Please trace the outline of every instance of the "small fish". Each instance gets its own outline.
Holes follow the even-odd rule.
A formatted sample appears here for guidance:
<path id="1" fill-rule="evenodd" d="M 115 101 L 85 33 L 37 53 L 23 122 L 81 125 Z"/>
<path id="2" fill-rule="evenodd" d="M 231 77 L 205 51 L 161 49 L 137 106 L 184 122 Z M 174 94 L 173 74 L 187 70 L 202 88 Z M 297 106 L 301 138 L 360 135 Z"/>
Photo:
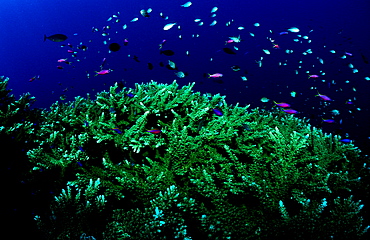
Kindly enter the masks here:
<path id="1" fill-rule="evenodd" d="M 148 69 L 151 70 L 154 68 L 154 67 L 152 63 L 147 63 Z"/>
<path id="2" fill-rule="evenodd" d="M 274 100 L 275 105 L 279 107 L 286 108 L 292 106 L 290 104 L 282 102 L 280 103 L 276 103 Z"/>
<path id="3" fill-rule="evenodd" d="M 143 9 L 139 11 L 141 12 L 140 13 L 142 16 L 147 18 L 150 17 L 150 16 L 147 10 Z"/>
<path id="4" fill-rule="evenodd" d="M 215 73 L 213 74 L 208 74 L 208 78 L 219 78 L 223 77 L 223 74 L 219 73 Z"/>
<path id="5" fill-rule="evenodd" d="M 63 69 L 65 67 L 58 65 L 57 68 L 59 69 Z"/>
<path id="6" fill-rule="evenodd" d="M 176 69 L 176 65 L 173 61 L 169 60 L 168 61 L 168 66 L 172 69 Z"/>
<path id="7" fill-rule="evenodd" d="M 133 93 L 130 93 L 126 94 L 127 97 L 132 98 L 135 96 Z"/>
<path id="8" fill-rule="evenodd" d="M 117 43 L 111 43 L 109 46 L 109 50 L 113 52 L 116 52 L 120 50 L 121 46 Z"/>
<path id="9" fill-rule="evenodd" d="M 103 58 L 102 63 L 100 66 L 101 70 L 103 68 L 106 62 L 106 58 Z"/>
<path id="10" fill-rule="evenodd" d="M 225 45 L 232 43 L 234 43 L 234 40 L 230 39 L 226 41 L 225 40 Z"/>
<path id="11" fill-rule="evenodd" d="M 223 116 L 223 113 L 218 109 L 212 109 L 214 113 L 218 116 Z"/>
<path id="12" fill-rule="evenodd" d="M 126 38 L 122 41 L 124 42 L 124 46 L 127 46 L 129 42 L 128 43 L 128 38 Z"/>
<path id="13" fill-rule="evenodd" d="M 332 123 L 336 122 L 332 119 L 323 119 L 322 118 L 323 122 L 328 123 Z"/>
<path id="14" fill-rule="evenodd" d="M 163 45 L 168 41 L 165 39 L 163 39 L 161 43 L 159 45 L 159 49 L 162 49 Z"/>
<path id="15" fill-rule="evenodd" d="M 241 68 L 237 65 L 235 65 L 231 67 L 232 70 L 236 72 L 241 70 Z"/>
<path id="16" fill-rule="evenodd" d="M 171 50 L 163 50 L 159 52 L 161 53 L 159 54 L 163 54 L 167 56 L 171 56 L 175 54 L 175 52 Z"/>
<path id="17" fill-rule="evenodd" d="M 157 129 L 150 129 L 152 130 L 148 130 L 145 132 L 153 133 L 154 134 L 158 134 L 162 132 L 161 130 Z"/>
<path id="18" fill-rule="evenodd" d="M 175 75 L 180 78 L 184 78 L 186 75 L 184 72 L 180 71 L 178 72 L 176 72 Z"/>
<path id="19" fill-rule="evenodd" d="M 29 82 L 31 82 L 37 79 L 40 79 L 40 75 L 37 75 L 29 79 Z"/>
<path id="20" fill-rule="evenodd" d="M 119 134 L 123 134 L 122 133 L 119 129 L 120 128 L 111 128 L 111 130 L 112 130 Z"/>
<path id="21" fill-rule="evenodd" d="M 279 35 L 288 35 L 290 33 L 285 31 L 284 32 L 280 32 Z"/>
<path id="22" fill-rule="evenodd" d="M 169 30 L 170 29 L 177 24 L 176 22 L 174 23 L 170 23 L 166 24 L 163 28 L 163 30 Z"/>
<path id="23" fill-rule="evenodd" d="M 232 55 L 236 54 L 232 49 L 225 47 L 227 48 L 223 48 L 223 51 L 228 54 L 232 54 Z"/>
<path id="24" fill-rule="evenodd" d="M 342 139 L 338 141 L 340 141 L 341 142 L 346 143 L 350 143 L 353 141 L 349 139 Z"/>
<path id="25" fill-rule="evenodd" d="M 234 43 L 238 43 L 242 41 L 240 35 L 237 37 L 229 37 L 230 40 L 233 40 Z"/>
<path id="26" fill-rule="evenodd" d="M 286 29 L 290 32 L 295 32 L 296 33 L 301 31 L 296 27 L 291 27 L 293 28 Z"/>
<path id="27" fill-rule="evenodd" d="M 65 64 L 71 65 L 71 62 L 67 61 L 67 58 L 63 59 L 60 59 L 56 61 L 60 63 L 61 62 L 67 63 Z"/>
<path id="28" fill-rule="evenodd" d="M 97 74 L 95 76 L 99 75 L 103 75 L 108 74 L 112 71 L 110 70 L 102 70 L 100 71 L 95 71 Z"/>
<path id="29" fill-rule="evenodd" d="M 185 7 L 186 8 L 191 6 L 192 4 L 193 3 L 189 1 L 189 2 L 184 3 L 186 4 L 181 5 L 181 7 Z"/>
<path id="30" fill-rule="evenodd" d="M 77 49 L 83 49 L 81 50 L 85 51 L 89 48 L 85 45 L 84 45 L 77 46 Z"/>
<path id="31" fill-rule="evenodd" d="M 327 101 L 331 101 L 331 98 L 327 97 L 329 96 L 323 95 L 318 92 L 318 93 L 319 94 L 314 96 L 319 96 L 322 100 Z"/>
<path id="32" fill-rule="evenodd" d="M 134 55 L 133 58 L 136 62 L 140 62 L 140 61 L 136 55 Z"/>
<path id="33" fill-rule="evenodd" d="M 319 78 L 319 76 L 314 74 L 308 74 L 308 78 L 315 78 L 313 79 Z"/>
<path id="34" fill-rule="evenodd" d="M 362 54 L 361 55 L 362 59 L 365 64 L 369 64 L 369 62 L 366 56 Z"/>
<path id="35" fill-rule="evenodd" d="M 44 34 L 44 41 L 45 43 L 46 39 L 50 40 L 54 42 L 61 42 L 67 40 L 68 37 L 66 35 L 62 34 L 55 34 L 48 37 Z"/>
<path id="36" fill-rule="evenodd" d="M 272 43 L 273 44 L 273 48 L 276 49 L 280 49 L 280 46 L 278 44 Z"/>
<path id="37" fill-rule="evenodd" d="M 284 112 L 290 114 L 295 114 L 299 112 L 293 109 L 283 109 Z"/>
<path id="38" fill-rule="evenodd" d="M 63 59 L 60 59 L 56 61 L 58 62 L 63 62 L 67 61 L 67 58 Z"/>

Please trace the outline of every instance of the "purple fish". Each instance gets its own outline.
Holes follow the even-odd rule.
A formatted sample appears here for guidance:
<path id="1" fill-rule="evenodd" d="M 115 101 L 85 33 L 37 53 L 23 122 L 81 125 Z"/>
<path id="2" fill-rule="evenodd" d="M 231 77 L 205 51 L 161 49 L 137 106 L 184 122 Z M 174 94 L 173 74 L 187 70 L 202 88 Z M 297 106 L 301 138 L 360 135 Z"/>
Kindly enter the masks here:
<path id="1" fill-rule="evenodd" d="M 110 129 L 114 130 L 116 133 L 121 134 L 123 133 L 117 128 L 112 128 Z"/>
<path id="2" fill-rule="evenodd" d="M 336 122 L 332 119 L 323 119 L 323 122 L 329 123 L 333 123 Z"/>
<path id="3" fill-rule="evenodd" d="M 274 100 L 275 105 L 279 107 L 285 108 L 290 107 L 290 104 L 284 102 L 278 103 L 277 104 Z"/>
<path id="4" fill-rule="evenodd" d="M 161 130 L 157 129 L 150 129 L 152 130 L 148 130 L 146 131 L 154 134 L 158 134 L 161 133 Z"/>
<path id="5" fill-rule="evenodd" d="M 299 112 L 293 109 L 284 109 L 283 111 L 286 113 L 291 114 L 295 114 Z"/>
<path id="6" fill-rule="evenodd" d="M 319 94 L 315 96 L 319 96 L 322 100 L 327 101 L 331 101 L 331 98 L 327 97 L 329 96 Z"/>
<path id="7" fill-rule="evenodd" d="M 212 109 L 214 113 L 218 116 L 222 116 L 224 114 L 218 109 Z"/>

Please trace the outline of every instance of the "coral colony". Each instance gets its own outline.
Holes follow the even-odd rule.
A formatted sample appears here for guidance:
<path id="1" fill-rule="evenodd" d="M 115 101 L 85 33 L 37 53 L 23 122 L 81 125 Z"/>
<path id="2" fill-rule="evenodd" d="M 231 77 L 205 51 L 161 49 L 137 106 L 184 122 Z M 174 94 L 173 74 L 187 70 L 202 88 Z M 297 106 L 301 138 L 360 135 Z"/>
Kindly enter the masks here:
<path id="1" fill-rule="evenodd" d="M 2 102 L 8 102 L 7 106 L 1 105 L 1 134 L 13 137 L 26 150 L 31 179 L 40 179 L 49 187 L 38 186 L 38 194 L 52 194 L 46 209 L 38 210 L 34 218 L 42 232 L 50 239 L 277 239 L 285 238 L 296 239 L 325 239 L 346 237 L 358 240 L 367 230 L 368 219 L 363 209 L 367 183 L 363 179 L 369 177 L 365 161 L 360 152 L 352 143 L 333 135 L 324 134 L 321 130 L 311 126 L 307 120 L 297 118 L 276 108 L 270 111 L 228 105 L 221 95 L 206 95 L 192 91 L 194 83 L 180 88 L 176 82 L 168 85 L 154 82 L 139 84 L 133 89 L 118 90 L 117 84 L 107 92 L 99 92 L 95 99 L 79 97 L 67 103 L 55 103 L 48 109 L 30 111 L 29 107 L 34 99 L 26 94 L 16 101 L 6 88 L 8 79 L 2 78 L 0 82 Z"/>

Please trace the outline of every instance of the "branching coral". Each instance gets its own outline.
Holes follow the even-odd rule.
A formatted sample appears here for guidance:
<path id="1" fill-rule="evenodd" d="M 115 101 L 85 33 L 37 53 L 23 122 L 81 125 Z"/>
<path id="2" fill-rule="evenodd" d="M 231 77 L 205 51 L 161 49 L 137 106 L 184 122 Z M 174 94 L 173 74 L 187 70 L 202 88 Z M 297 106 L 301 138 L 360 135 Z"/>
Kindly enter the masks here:
<path id="1" fill-rule="evenodd" d="M 100 92 L 95 100 L 79 97 L 74 101 L 63 104 L 57 103 L 40 114 L 43 120 L 37 128 L 27 123 L 11 126 L 33 134 L 32 145 L 27 154 L 34 170 L 33 174 L 40 175 L 40 171 L 53 173 L 61 194 L 55 197 L 49 215 L 41 214 L 36 218 L 42 229 L 55 239 L 67 239 L 85 234 L 100 239 L 198 239 L 264 239 L 283 237 L 316 239 L 315 234 L 323 239 L 346 234 L 358 238 L 366 231 L 365 223 L 370 220 L 364 217 L 360 199 L 367 196 L 359 191 L 367 186 L 360 178 L 368 174 L 359 161 L 364 161 L 358 149 L 352 144 L 341 143 L 337 136 L 327 135 L 308 124 L 307 119 L 301 119 L 278 112 L 255 109 L 250 111 L 245 107 L 227 105 L 225 97 L 218 95 L 202 95 L 192 91 L 193 84 L 179 88 L 176 81 L 169 85 L 152 82 L 145 84 L 136 84 L 135 89 L 124 89 L 119 92 L 116 84 L 107 92 Z M 97 220 L 94 224 L 85 215 Z"/>

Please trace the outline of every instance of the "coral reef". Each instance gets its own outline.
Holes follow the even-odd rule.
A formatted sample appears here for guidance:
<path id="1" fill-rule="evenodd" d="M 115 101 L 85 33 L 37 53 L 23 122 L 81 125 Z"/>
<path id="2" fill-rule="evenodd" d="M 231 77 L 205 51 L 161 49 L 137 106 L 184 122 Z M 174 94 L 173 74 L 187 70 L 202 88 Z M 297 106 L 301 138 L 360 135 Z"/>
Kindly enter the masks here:
<path id="1" fill-rule="evenodd" d="M 17 105 L 30 99 L 28 95 L 17 101 L 11 99 L 7 108 L 1 105 L 1 132 L 10 135 L 20 132 L 28 143 L 27 155 L 30 166 L 30 182 L 48 182 L 48 188 L 40 187 L 41 191 L 53 192 L 46 209 L 39 210 L 35 218 L 40 229 L 48 239 L 264 239 L 287 237 L 294 239 L 321 239 L 338 238 L 359 239 L 367 232 L 369 221 L 368 214 L 369 160 L 351 143 L 342 143 L 337 136 L 326 134 L 309 124 L 307 119 L 300 119 L 278 110 L 271 111 L 228 105 L 224 96 L 204 94 L 192 91 L 194 83 L 180 88 L 176 82 L 166 84 L 151 83 L 137 84 L 135 89 L 118 89 L 117 85 L 110 87 L 110 91 L 97 94 L 96 99 L 77 97 L 69 103 L 55 103 L 47 110 L 37 111 L 37 120 L 21 122 L 7 119 L 17 114 Z M 8 94 L 2 86 L 1 95 Z"/>

